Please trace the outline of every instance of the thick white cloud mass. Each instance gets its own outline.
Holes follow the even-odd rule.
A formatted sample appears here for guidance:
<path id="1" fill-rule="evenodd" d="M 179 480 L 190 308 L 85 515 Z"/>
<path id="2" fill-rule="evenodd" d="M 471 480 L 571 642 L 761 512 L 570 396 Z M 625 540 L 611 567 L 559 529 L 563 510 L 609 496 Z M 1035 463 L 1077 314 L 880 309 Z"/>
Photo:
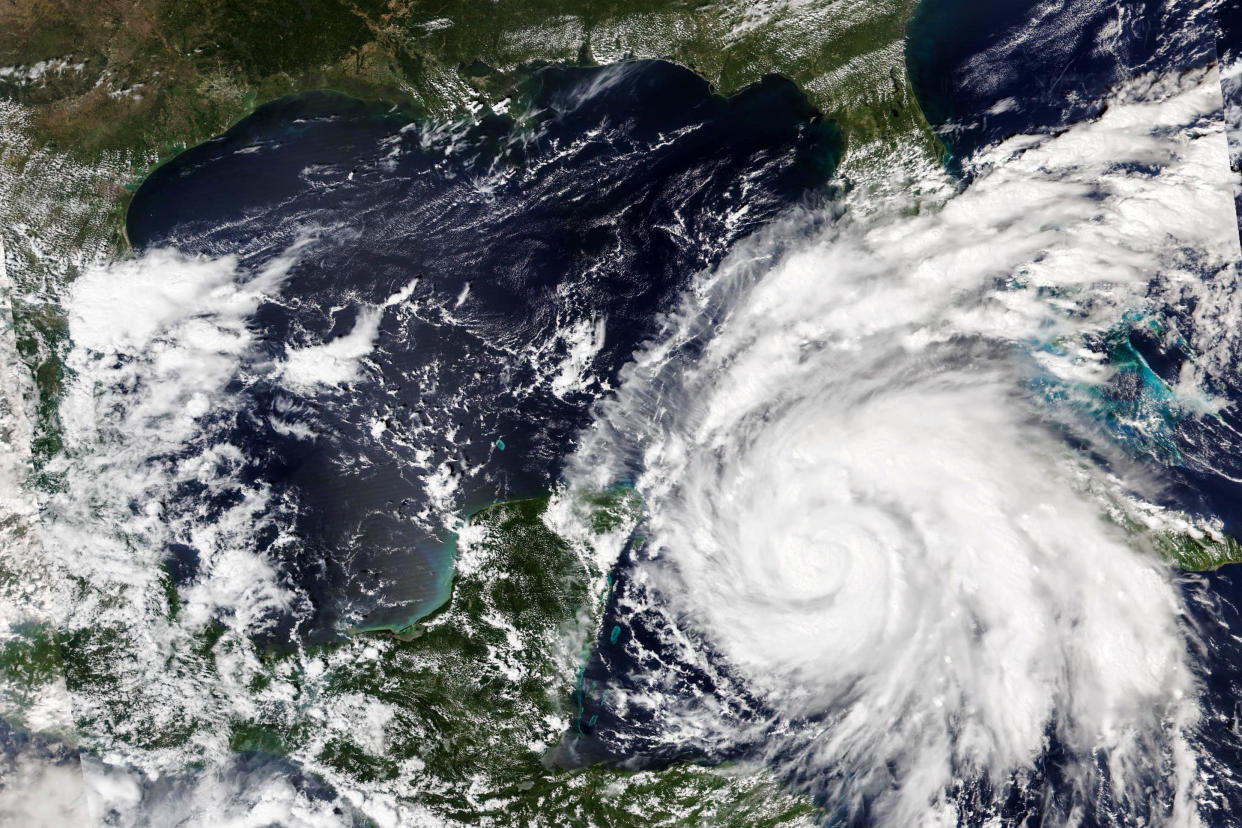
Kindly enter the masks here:
<path id="1" fill-rule="evenodd" d="M 710 648 L 744 689 L 767 712 L 748 724 L 727 715 L 730 701 L 689 700 L 670 694 L 664 678 L 615 699 L 619 709 L 648 708 L 674 741 L 713 749 L 754 740 L 769 760 L 846 812 L 895 826 L 958 824 L 951 793 L 957 785 L 988 778 L 1001 799 L 1009 783 L 1021 786 L 1053 738 L 1070 756 L 1065 785 L 1087 795 L 1104 765 L 1120 809 L 1134 817 L 1173 802 L 1172 821 L 1193 825 L 1196 772 L 1186 733 L 1199 715 L 1181 599 L 1170 570 L 1127 525 L 1127 504 L 1151 485 L 1073 401 L 1113 380 L 1114 368 L 1088 342 L 1133 314 L 1156 314 L 1194 299 L 1192 346 L 1200 356 L 1169 391 L 1183 411 L 1211 408 L 1203 380 L 1231 360 L 1238 244 L 1217 74 L 1209 71 L 1176 80 L 1138 82 L 1120 91 L 1102 117 L 1054 136 L 1013 138 L 972 160 L 974 179 L 962 192 L 934 204 L 856 198 L 827 226 L 795 221 L 740 249 L 669 319 L 666 336 L 643 352 L 583 446 L 576 481 L 596 487 L 634 472 L 648 510 L 647 547 L 631 574 L 650 612 L 666 616 L 663 656 L 695 661 Z M 1074 432 L 1114 460 L 1106 471 L 1066 442 Z M 632 641 L 635 660 L 656 659 Z"/>
<path id="2" fill-rule="evenodd" d="M 76 759 L 57 763 L 32 755 L 21 753 L 0 763 L 0 824 L 25 828 L 58 828 L 87 825 L 91 820 L 82 770 Z"/>
<path id="3" fill-rule="evenodd" d="M 1215 71 L 1145 81 L 1121 89 L 1102 117 L 1054 136 L 1016 137 L 971 160 L 973 179 L 957 194 L 943 178 L 918 184 L 936 196 L 917 201 L 909 180 L 857 188 L 827 214 L 798 213 L 745 243 L 692 290 L 659 339 L 642 351 L 582 445 L 572 482 L 600 488 L 634 476 L 646 503 L 648 547 L 630 575 L 664 624 L 661 658 L 728 667 L 715 677 L 723 698 L 686 701 L 655 672 L 650 686 L 616 696 L 620 709 L 647 707 L 670 741 L 711 749 L 759 744 L 761 757 L 845 812 L 895 826 L 956 824 L 955 787 L 986 778 L 997 796 L 1028 783 L 1052 739 L 1066 751 L 1066 788 L 1086 792 L 1104 765 L 1119 808 L 1131 816 L 1168 807 L 1175 823 L 1193 824 L 1199 783 L 1193 737 L 1200 711 L 1188 629 L 1175 578 L 1138 529 L 1195 531 L 1142 499 L 1155 491 L 1141 441 L 1121 448 L 1090 414 L 1094 393 L 1116 379 L 1097 338 L 1130 317 L 1180 318 L 1193 353 L 1163 404 L 1188 413 L 1212 411 L 1211 380 L 1236 364 L 1238 238 Z M 84 275 L 71 289 L 63 452 L 47 466 L 59 485 L 0 505 L 23 516 L 21 537 L 59 579 L 42 608 L 69 632 L 103 626 L 128 634 L 113 695 L 77 690 L 71 695 L 88 759 L 84 780 L 69 766 L 17 762 L 0 796 L 0 817 L 36 824 L 89 810 L 94 821 L 117 824 L 332 825 L 351 819 L 350 803 L 384 826 L 432 821 L 385 790 L 316 795 L 286 766 L 247 767 L 229 748 L 229 724 L 317 689 L 308 661 L 256 692 L 260 663 L 248 636 L 299 599 L 256 547 L 260 530 L 279 526 L 281 504 L 265 485 L 240 483 L 241 447 L 201 441 L 205 420 L 238 414 L 227 387 L 244 370 L 264 371 L 290 388 L 334 387 L 358 377 L 383 319 L 410 289 L 360 314 L 350 333 L 253 366 L 253 312 L 280 289 L 303 244 L 264 271 L 247 276 L 233 259 L 190 259 L 160 251 Z M 380 751 L 393 707 L 361 696 L 324 709 L 324 733 L 348 734 Z M 604 342 L 601 319 L 563 333 L 569 355 L 555 367 L 554 392 L 567 393 L 587 381 L 583 367 Z M 200 551 L 199 575 L 180 590 L 178 615 L 170 618 L 160 561 L 177 541 Z M 189 485 L 229 504 L 210 519 L 168 505 Z M 211 618 L 228 625 L 212 662 L 195 655 L 198 635 Z M 1167 420 L 1138 412 L 1126 427 L 1158 444 Z M 144 735 L 184 724 L 185 742 L 144 747 Z M 67 724 L 37 707 L 31 724 Z M 750 720 L 732 713 L 740 704 L 764 712 Z M 312 749 L 293 760 L 319 772 Z M 21 799 L 18 789 L 64 796 Z M 630 640 L 640 663 L 653 656 Z"/>
<path id="4" fill-rule="evenodd" d="M 291 600 L 268 563 L 254 552 L 255 539 L 272 507 L 270 493 L 261 485 L 241 485 L 234 474 L 242 459 L 241 448 L 224 443 L 201 445 L 204 419 L 234 415 L 238 403 L 225 391 L 254 342 L 249 319 L 264 297 L 278 292 L 299 250 L 295 248 L 250 279 L 241 279 L 235 259 L 193 259 L 162 251 L 86 274 L 74 284 L 68 307 L 72 348 L 65 361 L 71 377 L 60 409 L 66 451 L 52 465 L 66 482 L 44 505 L 43 537 L 47 553 L 67 571 L 88 579 L 109 600 L 102 606 L 74 607 L 84 622 L 103 623 L 147 613 L 152 595 L 159 595 L 160 562 L 170 543 L 188 543 L 201 550 L 203 578 L 187 591 L 186 612 L 191 628 L 224 611 L 240 633 L 260 628 L 265 617 Z M 233 503 L 212 521 L 193 512 L 167 510 L 182 486 L 201 485 L 208 495 L 234 494 Z M 153 670 L 158 674 L 161 646 L 152 646 Z"/>

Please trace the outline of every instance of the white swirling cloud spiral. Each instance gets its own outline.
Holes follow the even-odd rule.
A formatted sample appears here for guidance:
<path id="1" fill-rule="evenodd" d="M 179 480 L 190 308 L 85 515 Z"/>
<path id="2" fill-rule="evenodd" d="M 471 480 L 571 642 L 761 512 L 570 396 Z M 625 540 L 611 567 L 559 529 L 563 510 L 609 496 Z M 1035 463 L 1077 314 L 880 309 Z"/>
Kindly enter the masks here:
<path id="1" fill-rule="evenodd" d="M 1203 379 L 1233 347 L 1222 321 L 1237 312 L 1232 287 L 1238 245 L 1216 74 L 1210 70 L 1182 81 L 1152 80 L 1124 89 L 1102 117 L 1054 136 L 1013 138 L 974 160 L 974 182 L 939 205 L 849 203 L 842 216 L 790 243 L 800 219 L 736 252 L 669 320 L 665 336 L 642 352 L 583 443 L 573 482 L 597 487 L 627 475 L 637 455 L 636 487 L 646 500 L 649 551 L 629 576 L 647 586 L 645 610 L 666 617 L 665 645 L 689 660 L 704 641 L 772 714 L 743 733 L 727 732 L 715 705 L 671 697 L 659 683 L 618 696 L 618 710 L 646 707 L 667 726 L 670 740 L 710 746 L 757 739 L 768 759 L 848 814 L 866 813 L 885 825 L 957 824 L 950 791 L 964 780 L 989 779 L 998 795 L 1025 779 L 1054 736 L 1075 759 L 1070 782 L 1085 789 L 1098 761 L 1105 763 L 1119 808 L 1140 813 L 1158 796 L 1179 822 L 1193 823 L 1194 754 L 1183 734 L 1198 716 L 1180 595 L 1169 567 L 1118 521 L 1113 504 L 1148 485 L 1132 464 L 1067 404 L 1053 405 L 1031 389 L 1033 379 L 1097 389 L 1114 376 L 1105 359 L 1082 344 L 1132 312 L 1151 313 L 1194 296 L 1193 341 L 1202 355 L 1171 390 L 1188 408 L 1204 404 Z M 1088 433 L 1116 462 L 1108 472 L 1066 443 L 1065 429 Z M 1172 779 L 1158 794 L 1143 789 L 1153 777 Z M 631 641 L 638 662 L 656 658 Z"/>

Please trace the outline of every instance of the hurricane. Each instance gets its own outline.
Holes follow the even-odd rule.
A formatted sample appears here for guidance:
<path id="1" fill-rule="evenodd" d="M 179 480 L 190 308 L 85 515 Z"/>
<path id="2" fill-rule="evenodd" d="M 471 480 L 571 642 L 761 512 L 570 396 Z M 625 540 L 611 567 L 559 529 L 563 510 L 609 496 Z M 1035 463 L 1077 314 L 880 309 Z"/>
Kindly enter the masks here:
<path id="1" fill-rule="evenodd" d="M 272 4 L 202 3 L 202 21 L 155 0 L 132 0 L 102 41 L 71 4 L 52 15 L 23 0 L 0 14 L 0 477 L 0 824 L 145 826 L 640 826 L 922 828 L 1233 826 L 1242 810 L 1242 271 L 1242 2 L 1219 0 L 1110 2 L 926 0 L 600 4 L 317 3 L 271 22 Z"/>
<path id="2" fill-rule="evenodd" d="M 627 371 L 616 398 L 603 404 L 570 479 L 587 488 L 630 477 L 646 510 L 615 612 L 645 629 L 628 640 L 606 709 L 645 728 L 596 733 L 613 750 L 641 754 L 688 746 L 704 755 L 760 757 L 815 793 L 849 824 L 949 825 L 1001 814 L 1017 800 L 1038 802 L 1045 821 L 1079 825 L 1107 800 L 1120 824 L 1198 824 L 1196 630 L 1155 538 L 1168 530 L 1212 531 L 1160 505 L 1159 467 L 1178 416 L 1214 411 L 1213 386 L 1234 357 L 1238 241 L 1216 71 L 1146 78 L 1114 90 L 1102 117 L 1052 135 L 1012 137 L 967 159 L 972 178 L 959 188 L 927 186 L 927 199 L 845 199 L 832 217 L 798 214 L 739 246 L 716 272 L 707 274 Z M 1159 320 L 1194 351 L 1162 399 L 1103 418 L 1102 400 L 1130 380 L 1102 345 L 1111 330 L 1134 319 Z"/>

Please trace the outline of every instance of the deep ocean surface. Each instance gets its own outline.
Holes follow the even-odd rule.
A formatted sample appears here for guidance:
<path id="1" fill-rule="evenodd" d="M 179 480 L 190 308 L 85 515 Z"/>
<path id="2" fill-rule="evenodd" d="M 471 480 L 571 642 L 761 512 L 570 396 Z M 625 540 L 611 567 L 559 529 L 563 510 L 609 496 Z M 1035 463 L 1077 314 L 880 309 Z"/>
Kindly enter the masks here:
<path id="1" fill-rule="evenodd" d="M 244 477 L 268 481 L 296 504 L 298 544 L 281 568 L 312 597 L 314 619 L 295 622 L 316 636 L 333 636 L 344 626 L 404 626 L 446 601 L 452 577 L 451 521 L 456 512 L 548 490 L 593 401 L 614 384 L 619 369 L 690 275 L 715 262 L 735 239 L 827 183 L 840 153 L 840 138 L 789 82 L 774 76 L 728 100 L 714 95 L 695 74 L 668 63 L 644 61 L 591 69 L 535 69 L 509 113 L 455 126 L 425 127 L 381 106 L 326 93 L 305 94 L 265 105 L 224 135 L 182 154 L 152 175 L 136 193 L 126 221 L 130 239 L 138 250 L 169 246 L 189 254 L 236 255 L 255 273 L 302 239 L 310 240 L 281 293 L 262 305 L 253 319 L 263 343 L 255 362 L 279 361 L 290 349 L 345 339 L 360 323 L 360 315 L 399 294 L 361 356 L 366 366 L 348 387 L 267 379 L 259 371 L 236 382 L 246 415 L 213 424 L 205 440 L 241 444 L 246 454 Z M 169 557 L 179 578 L 194 578 L 194 550 L 178 548 Z M 290 431 L 290 422 L 314 428 L 313 440 Z M 195 492 L 186 492 L 183 508 L 199 508 Z M 448 498 L 435 502 L 430 485 Z"/>
<path id="2" fill-rule="evenodd" d="M 925 114 L 945 145 L 947 167 L 967 183 L 979 172 L 968 164 L 973 154 L 1014 135 L 1055 134 L 1104 112 L 1108 91 L 1127 81 L 1236 61 L 1242 46 L 1242 4 L 1220 6 L 1155 1 L 1124 5 L 1098 4 L 1067 14 L 1063 4 L 1036 2 L 985 4 L 955 0 L 923 0 L 908 30 L 907 64 Z M 646 543 L 647 527 L 639 527 L 612 574 L 614 585 L 593 651 L 578 685 L 578 721 L 564 748 L 568 762 L 619 761 L 631 766 L 657 767 L 685 759 L 729 763 L 761 752 L 768 733 L 757 734 L 757 742 L 725 744 L 714 749 L 669 737 L 669 722 L 662 709 L 610 704 L 619 693 L 640 695 L 658 687 L 664 705 L 714 709 L 723 720 L 741 724 L 771 715 L 705 639 L 694 641 L 701 662 L 678 661 L 670 652 L 668 618 L 634 608 L 654 604 L 649 588 L 626 577 Z M 1216 516 L 1235 536 L 1242 525 L 1242 447 L 1238 442 L 1242 388 L 1235 373 L 1221 390 L 1234 404 L 1210 416 L 1185 416 L 1161 407 L 1160 399 L 1193 354 L 1183 342 L 1171 342 L 1145 320 L 1135 319 L 1091 345 L 1119 370 L 1120 379 L 1100 393 L 1095 411 L 1102 426 L 1138 457 L 1161 468 L 1163 504 L 1195 514 Z M 1186 577 L 1179 585 L 1188 608 L 1196 671 L 1204 682 L 1206 712 L 1193 739 L 1220 769 L 1242 764 L 1238 722 L 1242 683 L 1242 650 L 1232 632 L 1242 620 L 1242 569 L 1231 565 Z M 1048 730 L 1046 748 L 1031 775 L 1002 795 L 985 782 L 964 780 L 950 795 L 967 816 L 958 824 L 1075 824 L 1093 826 L 1128 824 L 1130 804 L 1111 801 L 1107 792 L 1085 802 L 1044 793 L 1066 789 L 1070 765 L 1054 731 Z M 1210 825 L 1232 825 L 1242 799 L 1235 787 L 1223 783 L 1200 805 Z M 1158 448 L 1125 425 L 1136 404 L 1160 408 L 1165 430 Z M 1194 330 L 1194 304 L 1162 309 L 1183 330 Z M 1226 112 L 1242 109 L 1242 91 L 1234 80 L 1224 80 Z M 873 825 L 878 816 L 865 807 L 853 810 L 849 825 Z M 1226 118 L 1237 171 L 1239 118 Z M 793 777 L 793 783 L 816 790 L 815 778 Z M 1151 813 L 1152 824 L 1165 824 L 1169 813 Z M 1103 757 L 1096 769 L 1101 781 L 1109 777 Z"/>
<path id="3" fill-rule="evenodd" d="M 136 194 L 126 224 L 138 251 L 172 248 L 188 256 L 235 257 L 246 275 L 292 261 L 279 290 L 266 297 L 251 321 L 259 342 L 228 389 L 232 403 L 204 422 L 190 453 L 215 445 L 240 447 L 240 480 L 271 486 L 292 521 L 264 549 L 305 601 L 277 621 L 280 642 L 338 639 L 356 629 L 404 628 L 444 604 L 452 588 L 456 519 L 490 503 L 545 493 L 555 486 L 597 404 L 626 381 L 624 366 L 641 344 L 665 331 L 667 313 L 697 274 L 721 262 L 734 244 L 797 205 L 823 206 L 844 148 L 839 134 L 788 81 L 773 77 L 726 100 L 688 70 L 652 60 L 592 68 L 536 67 L 506 111 L 461 124 L 429 126 L 385 107 L 322 92 L 269 103 L 220 137 L 186 152 L 154 173 Z M 985 171 L 971 164 L 985 149 L 1018 135 L 1055 135 L 1106 113 L 1109 90 L 1143 77 L 1185 75 L 1237 60 L 1242 45 L 1242 6 L 1156 1 L 1067 10 L 1064 3 L 924 0 L 908 30 L 907 68 L 956 186 L 966 188 Z M 707 637 L 687 637 L 663 614 L 640 609 L 657 602 L 638 569 L 650 527 L 643 523 L 611 570 L 603 618 L 574 690 L 571 729 L 553 759 L 570 768 L 600 762 L 659 769 L 687 759 L 713 764 L 759 757 L 784 766 L 764 745 L 786 734 L 748 728 L 778 715 Z M 1159 318 L 1127 315 L 1084 347 L 1116 374 L 1086 405 L 1123 457 L 1090 457 L 1105 472 L 1132 462 L 1160 478 L 1157 505 L 1215 521 L 1236 537 L 1242 527 L 1242 385 L 1234 371 L 1214 391 L 1231 404 L 1205 415 L 1175 406 L 1170 390 L 1199 356 L 1187 343 L 1198 325 L 1194 301 L 1159 309 Z M 1050 724 L 1033 767 L 1004 781 L 963 775 L 945 797 L 964 815 L 959 824 L 1133 825 L 1166 821 L 1164 767 L 1142 770 L 1159 795 L 1138 804 L 1111 798 L 1109 756 L 1098 754 L 1085 797 L 1069 783 L 1082 764 Z M 1203 716 L 1187 738 L 1222 778 L 1241 764 L 1242 650 L 1232 632 L 1242 626 L 1242 574 L 1228 566 L 1176 579 L 1191 666 L 1203 689 Z M 884 791 L 841 806 L 813 773 L 789 770 L 781 779 L 851 825 L 875 825 Z M 704 744 L 669 726 L 671 703 L 694 713 L 707 709 L 745 737 Z M 233 495 L 186 483 L 168 507 L 212 521 Z M 1242 787 L 1221 782 L 1198 805 L 1211 824 L 1226 825 L 1242 807 Z M 1223 112 L 1237 170 L 1242 89 L 1226 77 Z M 180 584 L 195 581 L 199 555 L 190 542 L 167 549 L 167 567 Z M 812 733 L 832 722 L 823 714 L 781 721 L 790 732 Z M 657 706 L 617 705 L 656 688 Z M 825 779 L 851 771 L 820 768 Z"/>

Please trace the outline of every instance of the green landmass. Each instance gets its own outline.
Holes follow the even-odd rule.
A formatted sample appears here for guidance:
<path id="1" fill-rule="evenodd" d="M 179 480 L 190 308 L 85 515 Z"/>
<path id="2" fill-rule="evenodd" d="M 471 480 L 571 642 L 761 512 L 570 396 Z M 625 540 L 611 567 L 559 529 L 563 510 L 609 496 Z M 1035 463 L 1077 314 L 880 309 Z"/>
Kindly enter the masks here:
<path id="1" fill-rule="evenodd" d="M 262 102 L 302 90 L 328 88 L 361 97 L 383 99 L 422 117 L 449 118 L 495 103 L 513 92 L 515 72 L 530 61 L 607 62 L 632 57 L 666 58 L 692 68 L 728 95 L 772 72 L 792 78 L 827 116 L 840 123 L 850 141 L 921 131 L 932 142 L 905 78 L 902 36 L 915 0 L 875 0 L 864 7 L 841 0 L 820 0 L 806 4 L 719 2 L 700 0 L 498 0 L 486 3 L 432 0 L 108 0 L 95 5 L 43 0 L 12 0 L 0 9 L 0 66 L 13 70 L 0 76 L 0 96 L 21 104 L 29 114 L 27 130 L 35 148 L 55 151 L 87 167 L 104 164 L 112 175 L 90 183 L 90 191 L 64 194 L 91 199 L 110 218 L 111 241 L 119 246 L 124 207 L 135 186 L 150 168 L 178 151 L 221 132 Z M 4 164 L 20 168 L 29 147 L 5 154 Z M 102 228 L 88 221 L 79 230 L 88 236 Z"/>
<path id="2" fill-rule="evenodd" d="M 306 90 L 329 89 L 390 103 L 412 118 L 447 120 L 476 116 L 512 96 L 529 67 L 540 61 L 591 64 L 634 58 L 665 58 L 689 67 L 728 95 L 774 71 L 793 79 L 854 146 L 879 141 L 933 158 L 938 154 L 905 79 L 902 38 L 913 0 L 714 3 L 700 0 L 499 0 L 483 3 L 406 0 L 209 0 L 7 0 L 0 4 L 0 231 L 15 347 L 33 379 L 27 401 L 35 470 L 61 450 L 57 417 L 68 341 L 63 297 L 80 273 L 128 252 L 123 223 L 129 199 L 147 174 L 170 157 L 221 132 L 267 100 Z M 171 775 L 247 753 L 289 756 L 339 790 L 395 795 L 439 818 L 498 825 L 788 825 L 813 823 L 815 806 L 758 769 L 679 766 L 642 773 L 607 767 L 559 769 L 546 758 L 572 720 L 576 671 L 601 613 L 604 576 L 583 551 L 545 526 L 546 498 L 496 505 L 471 518 L 482 533 L 460 562 L 449 604 L 433 616 L 399 630 L 370 632 L 314 649 L 270 653 L 218 622 L 193 621 L 169 572 L 155 572 L 145 589 L 152 629 L 126 623 L 122 612 L 67 631 L 40 623 L 8 628 L 0 646 L 5 721 L 41 729 L 37 706 L 67 688 L 74 706 L 65 739 Z M 626 533 L 637 517 L 634 495 L 620 491 L 586 498 L 586 533 L 597 538 Z"/>
<path id="3" fill-rule="evenodd" d="M 598 626 L 607 580 L 594 564 L 591 543 L 623 541 L 639 518 L 639 502 L 631 491 L 622 489 L 581 498 L 575 505 L 584 539 L 576 545 L 548 526 L 549 497 L 496 504 L 473 516 L 452 598 L 442 611 L 420 623 L 417 636 L 378 631 L 295 651 L 262 651 L 214 622 L 196 629 L 170 621 L 169 636 L 185 635 L 176 646 L 162 648 L 151 675 L 143 666 L 150 644 L 120 623 L 81 629 L 63 640 L 65 679 L 74 696 L 83 745 L 108 745 L 114 755 L 169 761 L 169 772 L 237 754 L 242 758 L 290 757 L 337 789 L 357 792 L 363 815 L 367 795 L 392 794 L 406 806 L 441 820 L 497 826 L 785 826 L 813 824 L 819 811 L 808 797 L 785 788 L 761 768 L 733 766 L 714 768 L 685 763 L 641 772 L 605 765 L 568 769 L 555 764 L 556 747 L 573 723 L 575 683 L 580 656 Z M 53 680 L 47 669 L 55 649 L 14 644 L 0 654 L 28 672 L 32 689 Z"/>
<path id="4" fill-rule="evenodd" d="M 912 95 L 904 67 L 903 30 L 917 0 L 708 2 L 692 0 L 497 0 L 484 3 L 438 0 L 5 0 L 0 6 L 0 237 L 5 249 L 17 350 L 34 378 L 35 460 L 58 453 L 56 420 L 67 332 L 61 299 L 81 270 L 125 253 L 124 216 L 129 198 L 148 172 L 186 147 L 218 134 L 266 100 L 323 87 L 391 103 L 415 118 L 453 119 L 484 111 L 510 96 L 531 61 L 601 63 L 631 58 L 664 58 L 688 66 L 728 95 L 774 71 L 791 78 L 846 137 L 846 153 L 869 145 L 937 161 L 941 153 Z M 546 525 L 547 497 L 492 506 L 471 518 L 482 533 L 459 570 L 448 606 L 415 626 L 361 633 L 346 642 L 291 653 L 262 652 L 218 623 L 192 625 L 169 573 L 159 572 L 151 594 L 168 626 L 168 641 L 152 642 L 119 622 L 57 633 L 45 622 L 13 626 L 0 643 L 6 721 L 17 724 L 61 681 L 74 693 L 76 724 L 85 745 L 107 745 L 169 771 L 233 754 L 289 755 L 343 790 L 391 791 L 441 817 L 495 825 L 670 825 L 770 826 L 814 823 L 815 805 L 758 770 L 681 765 L 645 773 L 601 766 L 568 771 L 546 760 L 575 713 L 572 696 L 581 653 L 598 626 L 602 578 L 588 556 Z M 1235 540 L 1175 534 L 1155 539 L 1158 550 L 1186 569 L 1206 569 L 1242 559 Z M 586 500 L 587 526 L 596 537 L 626 531 L 636 519 L 634 502 L 615 492 Z"/>
<path id="5" fill-rule="evenodd" d="M 1232 537 L 1227 535 L 1186 534 L 1166 533 L 1156 538 L 1157 549 L 1169 560 L 1182 569 L 1189 571 L 1203 571 L 1216 569 L 1227 564 L 1242 563 L 1242 545 Z"/>
<path id="6" fill-rule="evenodd" d="M 772 72 L 792 78 L 819 109 L 841 126 L 847 146 L 880 141 L 903 151 L 935 158 L 940 151 L 912 95 L 904 69 L 903 28 L 917 0 L 812 0 L 806 3 L 687 0 L 500 0 L 484 3 L 439 0 L 108 0 L 88 4 L 56 0 L 8 0 L 0 6 L 0 232 L 13 282 L 12 311 L 23 358 L 38 381 L 36 456 L 51 457 L 61 448 L 55 416 L 62 379 L 65 326 L 59 296 L 82 270 L 128 250 L 123 221 L 130 198 L 149 171 L 182 150 L 218 134 L 267 100 L 309 89 L 328 89 L 392 103 L 413 118 L 449 119 L 470 116 L 513 95 L 526 67 L 541 60 L 588 64 L 634 58 L 666 58 L 691 68 L 728 95 Z"/>

